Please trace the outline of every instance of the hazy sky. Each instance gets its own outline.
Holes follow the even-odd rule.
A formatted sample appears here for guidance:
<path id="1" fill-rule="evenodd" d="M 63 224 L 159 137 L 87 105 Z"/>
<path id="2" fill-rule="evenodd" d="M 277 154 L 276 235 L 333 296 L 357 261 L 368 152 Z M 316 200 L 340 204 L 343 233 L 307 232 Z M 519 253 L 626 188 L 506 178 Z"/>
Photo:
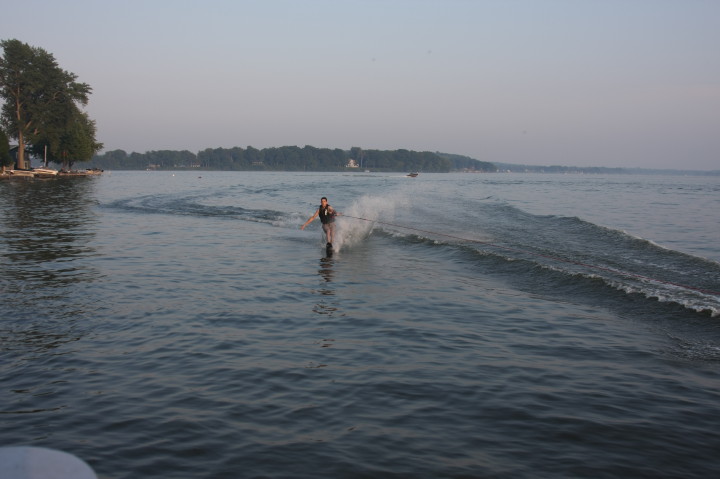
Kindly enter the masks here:
<path id="1" fill-rule="evenodd" d="M 108 150 L 144 151 L 165 149 L 197 151 L 217 147 L 266 147 L 292 145 L 336 148 L 405 149 L 461 154 L 486 161 L 548 165 L 720 169 L 720 0 L 398 0 L 121 0 L 3 0 L 0 10 L 0 39 L 14 38 L 52 53 L 62 68 L 72 72 L 94 89 L 87 110 L 98 126 L 98 138 Z"/>

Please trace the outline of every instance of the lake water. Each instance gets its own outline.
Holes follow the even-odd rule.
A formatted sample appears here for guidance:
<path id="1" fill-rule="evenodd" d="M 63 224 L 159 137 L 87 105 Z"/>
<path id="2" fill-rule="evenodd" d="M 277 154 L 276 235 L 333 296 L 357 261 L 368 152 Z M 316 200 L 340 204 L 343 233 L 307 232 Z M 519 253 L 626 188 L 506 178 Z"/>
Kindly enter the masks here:
<path id="1" fill-rule="evenodd" d="M 481 174 L 421 174 L 417 178 L 375 173 L 142 172 L 108 172 L 98 178 L 0 182 L 0 445 L 33 445 L 65 450 L 87 461 L 102 478 L 229 478 L 712 477 L 719 470 L 720 437 L 720 177 Z M 303 231 L 298 228 L 314 211 L 322 195 L 341 213 L 333 254 L 328 257 L 317 221 Z"/>

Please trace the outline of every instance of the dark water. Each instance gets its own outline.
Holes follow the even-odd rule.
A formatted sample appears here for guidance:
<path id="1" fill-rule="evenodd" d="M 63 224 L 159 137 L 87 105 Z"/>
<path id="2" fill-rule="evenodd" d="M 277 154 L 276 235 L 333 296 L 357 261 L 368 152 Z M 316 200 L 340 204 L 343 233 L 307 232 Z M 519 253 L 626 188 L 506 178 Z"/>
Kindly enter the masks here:
<path id="1" fill-rule="evenodd" d="M 720 179 L 686 177 L 511 175 L 444 175 L 316 174 L 113 172 L 100 178 L 0 182 L 0 445 L 34 445 L 66 450 L 86 460 L 102 478 L 419 477 L 711 477 L 717 473 L 720 442 Z M 318 224 L 299 230 L 323 194 L 343 213 L 333 256 L 326 256 Z"/>

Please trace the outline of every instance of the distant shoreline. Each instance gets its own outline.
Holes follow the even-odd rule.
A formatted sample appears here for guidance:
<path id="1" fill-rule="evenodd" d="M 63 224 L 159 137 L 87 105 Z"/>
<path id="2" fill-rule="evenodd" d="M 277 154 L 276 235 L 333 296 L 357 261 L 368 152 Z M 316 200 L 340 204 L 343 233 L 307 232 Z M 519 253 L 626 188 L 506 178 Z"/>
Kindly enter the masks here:
<path id="1" fill-rule="evenodd" d="M 396 150 L 371 150 L 353 146 L 350 150 L 319 148 L 306 145 L 305 147 L 291 146 L 257 149 L 251 147 L 209 148 L 196 153 L 185 150 L 163 150 L 129 154 L 123 150 L 113 150 L 93 157 L 87 167 L 109 170 L 228 171 L 277 171 L 364 172 L 368 170 L 375 172 L 404 172 L 417 171 L 423 173 L 465 172 L 470 173 L 527 173 L 560 174 L 645 174 L 683 176 L 720 176 L 720 170 L 705 171 L 699 170 L 622 167 L 540 165 L 542 166 L 485 161 L 461 155 L 438 152 L 421 152 L 402 149 Z"/>
<path id="2" fill-rule="evenodd" d="M 499 168 L 494 172 L 475 170 L 454 170 L 443 172 L 426 172 L 426 174 L 433 173 L 445 174 L 450 173 L 477 174 L 532 174 L 555 175 L 648 175 L 671 176 L 720 176 L 720 170 L 707 171 L 703 170 L 644 169 L 640 168 L 617 168 L 589 167 L 585 168 L 567 167 L 560 171 L 547 167 L 535 166 L 526 168 L 516 164 L 514 168 Z M 173 167 L 151 168 L 116 168 L 112 171 L 147 171 L 198 172 L 227 172 L 231 171 L 240 172 L 259 172 L 314 173 L 322 172 L 327 173 L 351 173 L 356 174 L 379 173 L 407 173 L 403 170 L 392 170 L 377 168 L 366 170 L 351 169 L 351 168 L 331 170 L 300 170 L 280 169 L 276 170 L 264 169 L 236 169 Z"/>
<path id="3" fill-rule="evenodd" d="M 657 175 L 680 176 L 720 176 L 720 170 L 692 170 L 670 169 L 632 168 L 606 167 L 583 167 L 549 166 L 517 165 L 512 164 L 494 163 L 498 167 L 498 172 L 517 173 L 565 174 L 634 174 Z"/>

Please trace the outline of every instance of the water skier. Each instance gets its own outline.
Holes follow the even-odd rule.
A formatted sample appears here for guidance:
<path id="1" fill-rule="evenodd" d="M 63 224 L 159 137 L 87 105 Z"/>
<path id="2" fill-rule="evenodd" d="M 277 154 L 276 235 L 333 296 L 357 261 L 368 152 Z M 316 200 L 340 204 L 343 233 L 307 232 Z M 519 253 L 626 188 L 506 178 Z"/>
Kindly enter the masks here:
<path id="1" fill-rule="evenodd" d="M 341 215 L 333 207 L 329 205 L 326 197 L 321 197 L 321 204 L 317 210 L 301 227 L 301 231 L 316 218 L 319 216 L 322 224 L 322 228 L 327 238 L 327 248 L 332 248 L 332 244 L 334 237 L 335 217 Z"/>

